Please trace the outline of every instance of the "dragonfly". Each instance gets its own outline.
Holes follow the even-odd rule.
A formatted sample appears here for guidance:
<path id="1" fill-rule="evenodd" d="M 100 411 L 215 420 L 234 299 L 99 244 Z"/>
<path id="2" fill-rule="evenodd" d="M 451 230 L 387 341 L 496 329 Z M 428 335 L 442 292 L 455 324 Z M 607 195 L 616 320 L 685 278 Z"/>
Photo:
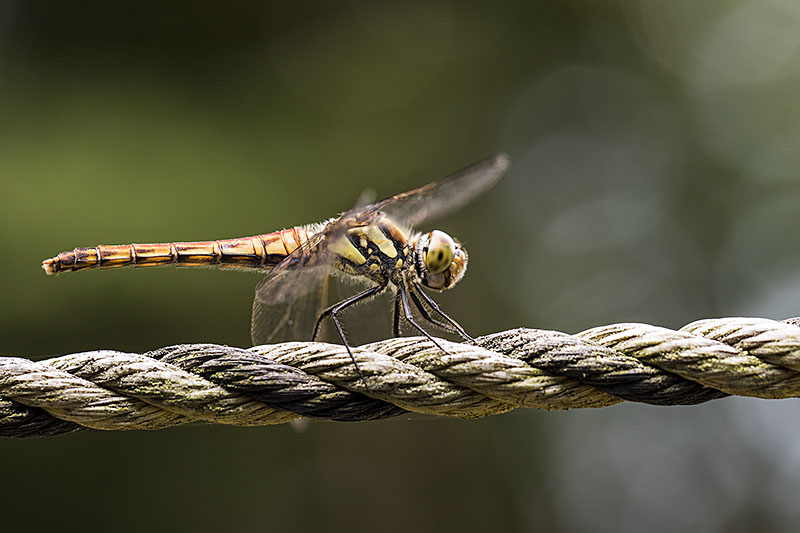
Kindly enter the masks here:
<path id="1" fill-rule="evenodd" d="M 441 350 L 445 351 L 432 335 L 420 324 L 414 312 L 428 325 L 468 340 L 473 340 L 458 323 L 443 311 L 424 289 L 440 292 L 454 287 L 466 273 L 468 257 L 465 247 L 442 230 L 419 232 L 413 229 L 462 207 L 495 185 L 505 174 L 511 162 L 506 154 L 498 154 L 454 173 L 446 178 L 368 205 L 354 207 L 327 221 L 248 237 L 209 241 L 114 245 L 75 248 L 43 261 L 42 268 L 48 274 L 94 269 L 108 269 L 128 266 L 145 267 L 175 264 L 180 267 L 205 267 L 257 271 L 265 273 L 255 288 L 250 334 L 254 345 L 295 340 L 316 340 L 324 320 L 329 317 L 340 339 L 358 368 L 340 319 L 342 312 L 386 292 L 393 294 L 392 335 L 400 336 L 403 322 L 422 334 Z M 331 276 L 358 283 L 364 289 L 332 305 L 327 305 L 326 287 Z"/>

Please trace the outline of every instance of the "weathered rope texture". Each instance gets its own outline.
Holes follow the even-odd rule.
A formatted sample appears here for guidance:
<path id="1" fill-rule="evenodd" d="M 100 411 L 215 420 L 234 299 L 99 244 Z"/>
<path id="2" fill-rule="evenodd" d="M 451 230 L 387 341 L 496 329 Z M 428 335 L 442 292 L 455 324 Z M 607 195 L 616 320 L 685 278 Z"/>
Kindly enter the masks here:
<path id="1" fill-rule="evenodd" d="M 544 330 L 516 329 L 481 337 L 475 345 L 442 341 L 446 354 L 421 337 L 391 339 L 353 349 L 363 381 L 343 346 L 320 343 L 289 343 L 242 349 L 203 343 L 172 346 L 141 355 L 104 350 L 69 355 L 36 362 L 22 358 L 0 357 L 0 437 L 46 437 L 89 428 L 106 430 L 155 429 L 198 421 L 245 426 L 277 424 L 301 417 L 346 421 L 376 420 L 411 412 L 473 419 L 522 407 L 548 409 L 599 407 L 630 401 L 661 405 L 692 405 L 731 395 L 767 398 L 800 397 L 800 317 L 781 322 L 755 318 L 727 318 L 696 321 L 676 331 L 644 324 L 616 324 L 598 327 L 573 335 Z"/>

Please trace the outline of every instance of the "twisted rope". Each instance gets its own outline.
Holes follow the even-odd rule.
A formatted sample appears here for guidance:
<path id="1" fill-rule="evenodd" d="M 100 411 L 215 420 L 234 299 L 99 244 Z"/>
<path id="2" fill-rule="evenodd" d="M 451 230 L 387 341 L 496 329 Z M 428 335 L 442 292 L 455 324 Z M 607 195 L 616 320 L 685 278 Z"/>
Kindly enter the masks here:
<path id="1" fill-rule="evenodd" d="M 781 322 L 756 318 L 725 318 L 696 321 L 677 331 L 645 324 L 614 324 L 590 329 L 574 335 L 536 329 L 515 329 L 478 338 L 475 345 L 440 341 L 448 353 L 444 353 L 423 338 L 394 338 L 353 349 L 363 381 L 343 346 L 320 343 L 288 343 L 243 349 L 209 344 L 175 345 L 140 355 L 106 350 L 67 355 L 37 362 L 22 358 L 0 357 L 0 437 L 47 437 L 87 428 L 107 430 L 156 429 L 198 421 L 245 426 L 277 424 L 304 417 L 344 421 L 378 420 L 412 412 L 466 418 L 482 417 L 522 407 L 548 409 L 604 407 L 628 400 L 656 405 L 692 405 L 731 395 L 765 398 L 800 397 L 800 317 Z"/>

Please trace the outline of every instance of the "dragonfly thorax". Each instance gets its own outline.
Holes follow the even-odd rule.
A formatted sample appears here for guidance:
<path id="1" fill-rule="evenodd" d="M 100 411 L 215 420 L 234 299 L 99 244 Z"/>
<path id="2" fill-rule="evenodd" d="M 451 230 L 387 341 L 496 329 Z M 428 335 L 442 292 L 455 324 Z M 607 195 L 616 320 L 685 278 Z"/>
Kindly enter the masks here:
<path id="1" fill-rule="evenodd" d="M 429 288 L 441 291 L 453 287 L 463 276 L 466 270 L 468 259 L 467 251 L 446 233 L 435 230 L 428 233 L 417 236 L 414 246 L 415 259 L 414 263 L 416 276 L 423 285 Z"/>
<path id="2" fill-rule="evenodd" d="M 377 283 L 390 282 L 397 286 L 412 280 L 431 289 L 441 291 L 453 287 L 465 274 L 467 263 L 467 252 L 447 234 L 438 230 L 423 234 L 417 234 L 410 236 L 389 218 L 380 213 L 369 221 L 353 219 L 346 222 L 351 227 L 328 244 L 328 250 L 337 256 L 336 266 L 339 270 L 356 277 L 366 277 Z"/>
<path id="3" fill-rule="evenodd" d="M 348 227 L 343 234 L 331 240 L 327 247 L 337 257 L 336 266 L 339 270 L 356 277 L 366 277 L 378 283 L 387 281 L 398 283 L 412 263 L 411 256 L 413 252 L 406 235 L 397 225 L 385 216 L 379 214 L 368 221 L 354 219 L 345 221 Z"/>

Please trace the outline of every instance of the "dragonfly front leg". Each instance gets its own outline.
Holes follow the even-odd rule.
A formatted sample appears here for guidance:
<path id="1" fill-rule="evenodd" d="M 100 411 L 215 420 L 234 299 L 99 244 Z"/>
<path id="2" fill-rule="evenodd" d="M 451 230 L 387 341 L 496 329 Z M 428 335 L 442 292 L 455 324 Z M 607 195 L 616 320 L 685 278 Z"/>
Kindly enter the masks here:
<path id="1" fill-rule="evenodd" d="M 441 309 L 431 297 L 425 293 L 422 288 L 415 284 L 414 288 L 411 292 L 412 297 L 426 320 L 448 331 L 455 332 L 467 341 L 474 342 L 474 339 L 453 319 L 441 310 Z M 419 301 L 417 295 L 425 301 L 431 308 L 435 312 L 445 319 L 449 323 L 449 327 L 437 320 L 433 319 L 430 315 L 423 312 L 423 307 Z"/>
<path id="2" fill-rule="evenodd" d="M 398 285 L 398 291 L 400 295 L 405 320 L 425 336 L 438 348 L 443 352 L 447 354 L 448 352 L 425 330 L 418 324 L 414 318 L 409 304 L 407 291 L 404 285 Z"/>
<path id="3" fill-rule="evenodd" d="M 444 331 L 451 333 L 461 334 L 454 327 L 435 318 L 432 315 L 428 308 L 424 305 L 414 290 L 410 290 L 409 294 L 413 303 L 421 315 L 427 322 Z"/>

